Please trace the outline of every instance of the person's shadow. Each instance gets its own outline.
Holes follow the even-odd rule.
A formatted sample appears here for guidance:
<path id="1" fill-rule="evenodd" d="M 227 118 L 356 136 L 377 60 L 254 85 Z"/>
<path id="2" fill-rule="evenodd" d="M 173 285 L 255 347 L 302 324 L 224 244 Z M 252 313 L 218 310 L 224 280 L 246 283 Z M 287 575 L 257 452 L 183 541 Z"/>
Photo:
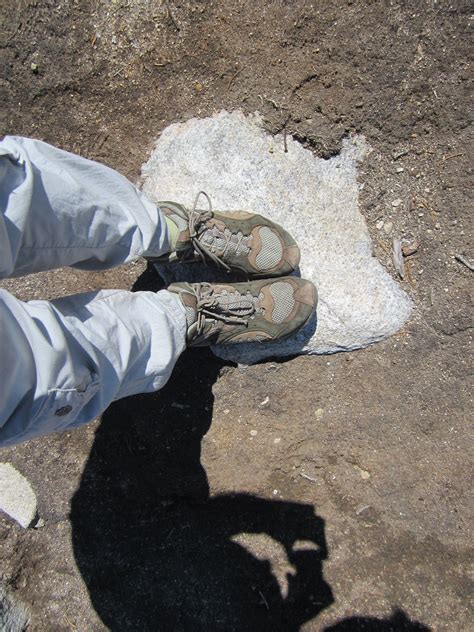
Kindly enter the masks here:
<path id="1" fill-rule="evenodd" d="M 323 577 L 323 563 L 328 554 L 323 519 L 315 515 L 312 505 L 264 499 L 248 494 L 229 494 L 210 497 L 206 474 L 200 462 L 200 444 L 211 423 L 213 403 L 212 387 L 224 365 L 206 350 L 184 352 L 168 385 L 158 393 L 127 398 L 112 405 L 103 416 L 80 486 L 72 501 L 71 514 L 74 553 L 96 611 L 107 628 L 113 631 L 207 632 L 218 631 L 269 631 L 294 632 L 333 602 L 332 590 Z M 145 275 L 139 287 L 146 289 L 149 277 Z M 356 619 L 355 624 L 370 623 L 370 619 Z M 426 628 L 366 628 L 420 630 Z M 333 630 L 365 629 L 342 627 Z"/>
<path id="2" fill-rule="evenodd" d="M 206 474 L 200 463 L 200 443 L 212 420 L 212 386 L 223 364 L 204 351 L 188 352 L 181 358 L 167 387 L 155 395 L 138 396 L 117 402 L 104 415 L 79 488 L 73 499 L 71 511 L 74 550 L 78 565 L 88 587 L 93 605 L 107 627 L 113 630 L 193 631 L 206 630 L 296 630 L 332 602 L 332 592 L 322 576 L 322 564 L 327 555 L 323 521 L 309 505 L 261 499 L 247 494 L 223 495 L 210 498 Z M 251 552 L 253 534 L 263 534 L 275 540 L 284 565 L 279 583 L 268 560 Z"/>

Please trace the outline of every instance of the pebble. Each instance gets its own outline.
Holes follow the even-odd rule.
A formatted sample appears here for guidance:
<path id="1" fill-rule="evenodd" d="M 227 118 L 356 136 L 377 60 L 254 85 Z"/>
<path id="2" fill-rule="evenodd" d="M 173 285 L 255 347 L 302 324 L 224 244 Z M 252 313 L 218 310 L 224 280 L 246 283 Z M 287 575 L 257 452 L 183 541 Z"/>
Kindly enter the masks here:
<path id="1" fill-rule="evenodd" d="M 436 230 L 440 230 L 441 226 L 439 222 L 435 223 L 435 226 L 434 226 Z"/>
<path id="2" fill-rule="evenodd" d="M 324 409 L 320 408 L 319 408 L 315 411 L 315 415 L 317 419 L 321 419 L 324 413 Z"/>
<path id="3" fill-rule="evenodd" d="M 354 469 L 358 472 L 363 480 L 368 480 L 370 477 L 370 472 L 366 470 L 355 464 L 353 464 Z"/>
<path id="4" fill-rule="evenodd" d="M 35 521 L 37 507 L 36 500 L 36 496 L 28 480 L 9 463 L 0 463 L 0 510 L 7 514 L 25 528 L 29 527 Z"/>
<path id="5" fill-rule="evenodd" d="M 258 431 L 256 430 L 252 430 L 251 429 L 250 434 L 252 437 L 257 435 L 258 433 Z"/>
<path id="6" fill-rule="evenodd" d="M 376 222 L 376 227 L 379 231 L 380 230 L 382 229 L 384 225 L 384 221 L 382 220 L 378 220 L 380 221 Z"/>
<path id="7" fill-rule="evenodd" d="M 389 222 L 385 223 L 383 228 L 384 228 L 385 233 L 389 234 L 392 230 L 393 226 L 393 223 L 392 222 Z"/>
<path id="8" fill-rule="evenodd" d="M 403 201 L 399 198 L 396 199 L 391 202 L 392 206 L 392 207 L 397 208 L 402 202 Z"/>
<path id="9" fill-rule="evenodd" d="M 402 167 L 397 167 L 396 170 L 397 173 L 401 173 L 404 172 L 404 168 Z"/>
<path id="10" fill-rule="evenodd" d="M 281 438 L 280 437 L 276 437 L 275 439 L 274 437 L 273 443 L 275 444 L 279 444 L 281 442 Z"/>

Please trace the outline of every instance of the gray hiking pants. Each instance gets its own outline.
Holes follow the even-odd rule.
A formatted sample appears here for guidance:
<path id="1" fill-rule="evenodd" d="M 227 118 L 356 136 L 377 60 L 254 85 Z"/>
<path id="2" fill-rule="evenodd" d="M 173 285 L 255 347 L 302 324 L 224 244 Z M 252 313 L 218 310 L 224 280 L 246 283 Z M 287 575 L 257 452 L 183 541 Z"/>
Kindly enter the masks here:
<path id="1" fill-rule="evenodd" d="M 104 411 L 112 401 L 134 394 L 158 390 L 167 382 L 176 361 L 185 346 L 186 321 L 183 307 L 177 296 L 165 291 L 132 293 L 121 290 L 95 292 L 70 296 L 58 300 L 21 302 L 5 290 L 0 290 L 0 447 L 88 422 Z M 87 270 L 106 269 L 142 256 L 158 256 L 169 251 L 169 235 L 166 223 L 158 208 L 125 178 L 112 169 L 31 139 L 7 136 L 0 144 L 0 278 L 15 277 L 67 265 Z"/>

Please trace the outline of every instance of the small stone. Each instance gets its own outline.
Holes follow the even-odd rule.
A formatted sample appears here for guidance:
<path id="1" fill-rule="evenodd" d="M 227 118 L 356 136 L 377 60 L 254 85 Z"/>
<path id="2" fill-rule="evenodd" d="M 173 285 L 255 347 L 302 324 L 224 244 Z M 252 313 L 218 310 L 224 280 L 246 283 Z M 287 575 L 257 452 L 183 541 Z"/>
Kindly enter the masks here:
<path id="1" fill-rule="evenodd" d="M 389 222 L 385 223 L 383 228 L 384 228 L 385 233 L 389 234 L 392 230 L 393 226 L 393 223 L 392 222 Z"/>
<path id="2" fill-rule="evenodd" d="M 380 220 L 376 222 L 376 227 L 379 231 L 380 230 L 382 229 L 384 225 L 384 221 L 382 220 Z"/>
<path id="3" fill-rule="evenodd" d="M 36 63 L 32 62 L 30 65 L 30 67 L 33 73 L 37 73 L 38 71 L 38 65 Z"/>
<path id="4" fill-rule="evenodd" d="M 370 477 L 370 472 L 366 470 L 355 464 L 353 466 L 354 468 L 360 475 L 363 480 L 368 480 Z"/>
<path id="5" fill-rule="evenodd" d="M 439 222 L 436 222 L 434 227 L 435 227 L 436 230 L 440 230 L 441 226 Z"/>
<path id="6" fill-rule="evenodd" d="M 226 415 L 228 415 L 230 412 L 230 410 L 228 409 L 224 409 L 223 413 Z"/>
<path id="7" fill-rule="evenodd" d="M 258 404 L 259 408 L 265 408 L 269 406 L 269 400 L 270 402 L 269 396 L 267 396 Z"/>
<path id="8" fill-rule="evenodd" d="M 315 411 L 315 415 L 317 419 L 321 419 L 324 413 L 324 409 L 320 408 L 319 408 Z"/>
<path id="9" fill-rule="evenodd" d="M 408 257 L 416 253 L 420 247 L 421 243 L 419 240 L 414 240 L 413 242 L 409 243 L 405 243 L 402 247 L 402 252 L 404 257 Z"/>
<path id="10" fill-rule="evenodd" d="M 9 463 L 0 463 L 0 510 L 8 515 L 19 523 L 22 527 L 26 528 L 30 526 L 34 520 L 36 516 L 37 505 L 36 496 L 28 480 Z"/>
<path id="11" fill-rule="evenodd" d="M 281 438 L 280 437 L 276 437 L 275 439 L 274 437 L 273 443 L 275 444 L 279 444 L 281 442 Z"/>
<path id="12" fill-rule="evenodd" d="M 391 202 L 392 207 L 397 208 L 402 202 L 403 201 L 399 198 L 396 199 Z"/>
<path id="13" fill-rule="evenodd" d="M 397 167 L 396 170 L 397 173 L 401 173 L 404 172 L 404 168 L 402 167 Z"/>
<path id="14" fill-rule="evenodd" d="M 250 433 L 251 436 L 253 437 L 257 435 L 258 433 L 258 431 L 256 430 L 251 430 Z"/>

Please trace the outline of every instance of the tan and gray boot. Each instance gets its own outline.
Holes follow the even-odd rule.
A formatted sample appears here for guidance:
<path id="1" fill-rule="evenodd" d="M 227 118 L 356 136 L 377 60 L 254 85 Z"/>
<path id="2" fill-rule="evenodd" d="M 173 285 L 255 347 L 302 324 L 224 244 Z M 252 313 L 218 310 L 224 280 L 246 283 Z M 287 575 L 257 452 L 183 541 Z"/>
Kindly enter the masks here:
<path id="1" fill-rule="evenodd" d="M 193 283 L 176 283 L 169 286 L 168 291 L 178 294 L 185 307 L 188 327 L 187 338 L 189 346 L 203 346 L 211 344 L 226 344 L 244 342 L 264 342 L 282 339 L 290 336 L 299 330 L 308 322 L 315 310 L 317 299 L 316 289 L 311 282 L 295 277 L 283 277 L 278 279 L 259 280 L 245 283 L 225 284 Z"/>
<path id="2" fill-rule="evenodd" d="M 174 202 L 159 202 L 158 205 L 168 222 L 173 222 L 173 231 L 177 236 L 171 253 L 151 260 L 164 263 L 201 261 L 206 264 L 213 264 L 230 272 L 236 272 L 252 278 L 284 276 L 290 274 L 298 267 L 300 259 L 300 251 L 295 241 L 285 230 L 275 223 L 255 213 L 244 211 L 221 212 L 212 210 L 209 197 L 203 192 L 199 192 L 192 210 Z M 200 195 L 205 195 L 210 209 L 206 211 L 196 209 Z"/>

